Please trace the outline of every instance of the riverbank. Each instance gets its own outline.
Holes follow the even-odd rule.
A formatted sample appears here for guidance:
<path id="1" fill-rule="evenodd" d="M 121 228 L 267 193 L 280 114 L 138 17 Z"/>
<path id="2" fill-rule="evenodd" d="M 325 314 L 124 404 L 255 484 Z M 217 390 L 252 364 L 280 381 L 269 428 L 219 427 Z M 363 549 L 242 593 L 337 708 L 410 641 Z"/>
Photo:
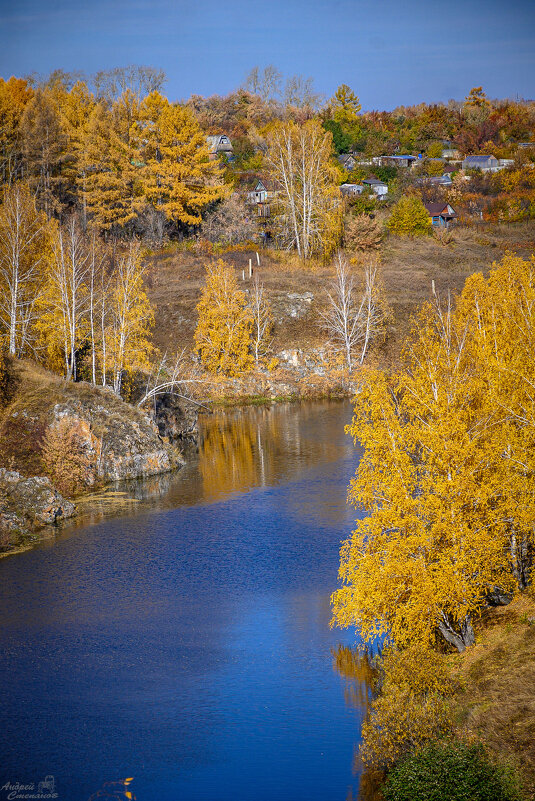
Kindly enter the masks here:
<path id="1" fill-rule="evenodd" d="M 187 447 L 195 442 L 196 415 L 171 408 L 151 419 L 146 413 L 117 397 L 113 392 L 84 383 L 67 382 L 28 361 L 11 361 L 10 366 L 10 398 L 0 414 L 0 548 L 3 553 L 23 547 L 51 534 L 53 528 L 74 515 L 76 498 L 115 482 L 160 475 L 184 466 Z"/>

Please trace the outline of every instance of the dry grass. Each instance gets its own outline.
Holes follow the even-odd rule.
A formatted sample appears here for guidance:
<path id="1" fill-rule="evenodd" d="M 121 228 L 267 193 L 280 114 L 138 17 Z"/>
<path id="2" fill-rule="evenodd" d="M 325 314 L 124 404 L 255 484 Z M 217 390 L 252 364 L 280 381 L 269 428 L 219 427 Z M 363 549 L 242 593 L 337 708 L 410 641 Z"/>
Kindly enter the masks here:
<path id="1" fill-rule="evenodd" d="M 454 231 L 451 243 L 445 245 L 431 237 L 412 239 L 386 237 L 381 250 L 382 271 L 387 298 L 394 311 L 394 320 L 390 328 L 386 345 L 379 353 L 380 362 L 386 367 L 397 362 L 403 340 L 408 333 L 411 316 L 422 302 L 431 298 L 431 280 L 435 281 L 436 290 L 443 295 L 461 290 L 467 276 L 477 271 L 485 271 L 509 249 L 525 257 L 535 252 L 535 222 L 508 225 L 485 225 L 475 228 L 460 228 Z M 235 268 L 240 283 L 246 291 L 250 280 L 242 281 L 242 269 L 247 277 L 249 258 L 265 285 L 268 298 L 275 306 L 290 293 L 312 292 L 315 298 L 308 313 L 299 319 L 287 318 L 275 326 L 273 347 L 275 351 L 287 348 L 313 348 L 319 346 L 324 338 L 318 311 L 327 303 L 326 289 L 334 274 L 334 267 L 317 262 L 304 266 L 295 255 L 267 250 L 260 250 L 261 266 L 257 268 L 255 250 L 242 250 L 225 253 L 222 258 Z M 205 276 L 205 264 L 218 257 L 168 249 L 148 257 L 150 299 L 156 307 L 155 342 L 161 350 L 172 352 L 191 347 L 197 318 L 196 310 Z"/>
<path id="2" fill-rule="evenodd" d="M 463 655 L 451 658 L 453 669 L 459 676 L 463 688 L 458 697 L 461 710 L 458 725 L 459 732 L 479 737 L 500 757 L 508 757 L 517 763 L 524 780 L 528 798 L 535 799 L 535 600 L 526 593 L 514 600 L 509 606 L 489 611 L 482 621 L 482 631 L 475 646 L 467 650 Z"/>
<path id="3" fill-rule="evenodd" d="M 69 401 L 79 401 L 87 407 L 95 409 L 104 404 L 109 412 L 134 421 L 141 421 L 142 415 L 138 409 L 125 403 L 110 390 L 104 390 L 83 382 L 76 383 L 68 382 L 30 361 L 14 362 L 14 368 L 17 381 L 15 394 L 8 405 L 0 411 L 0 466 L 15 469 L 27 476 L 43 474 L 42 455 L 42 448 L 46 430 L 54 418 L 53 410 L 55 405 Z M 98 423 L 94 423 L 93 430 L 96 436 L 100 436 L 102 432 L 98 430 Z"/>

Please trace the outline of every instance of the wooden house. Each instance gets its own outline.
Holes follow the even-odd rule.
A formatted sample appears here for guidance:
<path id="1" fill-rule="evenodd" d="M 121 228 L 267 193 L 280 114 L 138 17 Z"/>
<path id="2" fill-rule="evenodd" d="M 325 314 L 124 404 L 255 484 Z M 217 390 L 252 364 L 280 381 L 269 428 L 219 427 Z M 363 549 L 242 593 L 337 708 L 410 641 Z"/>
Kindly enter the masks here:
<path id="1" fill-rule="evenodd" d="M 450 226 L 457 218 L 456 212 L 450 204 L 442 202 L 424 202 L 424 205 L 431 219 L 433 226 L 436 227 L 449 228 Z"/>
<path id="2" fill-rule="evenodd" d="M 231 142 L 229 138 L 226 134 L 219 134 L 206 137 L 209 150 L 209 158 L 213 160 L 219 155 L 222 154 L 229 156 L 233 155 L 233 150 Z"/>
<path id="3" fill-rule="evenodd" d="M 388 194 L 388 185 L 384 182 L 374 177 L 369 178 L 364 180 L 362 185 L 369 187 L 378 198 L 380 199 L 384 197 Z"/>

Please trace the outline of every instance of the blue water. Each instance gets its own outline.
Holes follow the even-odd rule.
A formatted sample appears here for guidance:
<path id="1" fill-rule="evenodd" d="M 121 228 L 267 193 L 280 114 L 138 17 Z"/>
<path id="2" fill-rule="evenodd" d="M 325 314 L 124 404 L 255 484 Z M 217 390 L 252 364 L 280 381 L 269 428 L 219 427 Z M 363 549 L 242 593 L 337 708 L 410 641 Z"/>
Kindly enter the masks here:
<path id="1" fill-rule="evenodd" d="M 334 670 L 332 648 L 355 642 L 354 633 L 329 630 L 329 595 L 336 586 L 340 541 L 349 534 L 355 512 L 345 507 L 347 484 L 359 457 L 343 430 L 352 413 L 348 404 L 322 403 L 231 412 L 205 421 L 199 461 L 175 478 L 162 502 L 133 516 L 108 520 L 64 533 L 55 541 L 0 561 L 0 696 L 2 712 L 0 788 L 7 782 L 36 783 L 52 775 L 59 801 L 85 801 L 106 782 L 132 777 L 131 791 L 139 801 L 340 801 L 358 796 L 359 777 L 353 765 L 364 710 L 360 703 L 347 703 L 347 680 Z M 365 686 L 352 695 L 367 696 Z"/>

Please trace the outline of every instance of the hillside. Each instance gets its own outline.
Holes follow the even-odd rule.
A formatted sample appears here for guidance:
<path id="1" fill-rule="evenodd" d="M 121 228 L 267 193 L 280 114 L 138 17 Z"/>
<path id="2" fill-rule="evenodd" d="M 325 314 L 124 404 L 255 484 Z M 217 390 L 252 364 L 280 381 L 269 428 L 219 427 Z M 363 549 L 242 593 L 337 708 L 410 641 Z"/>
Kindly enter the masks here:
<path id="1" fill-rule="evenodd" d="M 485 271 L 509 249 L 528 258 L 535 250 L 535 222 L 531 222 L 503 225 L 486 224 L 472 228 L 461 227 L 454 231 L 452 244 L 442 245 L 435 238 L 405 239 L 389 236 L 383 243 L 381 253 L 382 273 L 387 299 L 393 310 L 393 320 L 389 328 L 387 340 L 378 353 L 379 362 L 386 366 L 395 363 L 408 330 L 411 316 L 420 304 L 431 297 L 431 280 L 441 295 L 461 290 L 467 276 L 477 271 Z M 285 351 L 301 350 L 306 354 L 321 346 L 325 340 L 319 313 L 327 304 L 327 291 L 334 274 L 332 265 L 302 266 L 293 256 L 266 249 L 260 252 L 260 267 L 256 266 L 256 251 L 231 251 L 220 257 L 236 268 L 237 276 L 246 291 L 250 285 L 248 278 L 242 283 L 242 271 L 248 272 L 249 258 L 264 283 L 275 321 L 272 349 L 275 355 Z M 205 265 L 216 258 L 212 255 L 171 247 L 148 256 L 148 278 L 149 296 L 156 309 L 155 342 L 162 351 L 191 350 L 197 317 L 196 308 L 204 281 Z"/>

